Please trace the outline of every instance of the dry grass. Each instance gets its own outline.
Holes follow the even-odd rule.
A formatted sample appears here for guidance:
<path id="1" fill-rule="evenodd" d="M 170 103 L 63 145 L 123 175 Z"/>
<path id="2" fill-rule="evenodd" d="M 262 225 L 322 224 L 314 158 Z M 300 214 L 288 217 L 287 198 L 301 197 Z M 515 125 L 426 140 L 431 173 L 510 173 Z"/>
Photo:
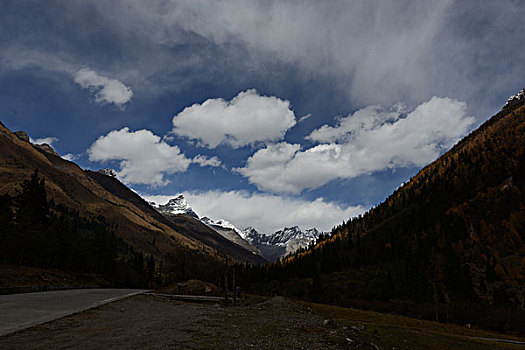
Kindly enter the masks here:
<path id="1" fill-rule="evenodd" d="M 180 349 L 370 349 L 516 349 L 522 346 L 479 340 L 470 337 L 503 338 L 503 335 L 483 331 L 390 315 L 293 301 L 280 297 L 270 299 L 254 296 L 247 296 L 245 305 L 225 308 L 212 304 L 186 303 L 153 296 L 137 296 L 14 334 L 0 339 L 0 349 L 30 348 L 34 349 L 67 348 L 97 349 L 101 348 L 122 349 L 164 349 L 169 348 Z"/>
<path id="2" fill-rule="evenodd" d="M 15 265 L 0 265 L 0 287 L 27 286 L 49 286 L 54 287 L 77 286 L 81 285 L 90 286 L 99 286 L 103 287 L 109 285 L 108 281 L 104 280 L 100 276 L 92 275 L 68 273 L 57 269 L 45 269 L 34 267 Z"/>
<path id="3" fill-rule="evenodd" d="M 330 318 L 343 327 L 362 326 L 362 334 L 379 345 L 384 349 L 447 349 L 504 349 L 525 348 L 523 346 L 483 340 L 475 338 L 484 338 L 507 339 L 525 342 L 525 339 L 484 330 L 449 324 L 445 324 L 395 315 L 317 304 L 313 304 L 314 310 L 326 318 Z M 312 304 L 303 303 L 307 306 Z"/>

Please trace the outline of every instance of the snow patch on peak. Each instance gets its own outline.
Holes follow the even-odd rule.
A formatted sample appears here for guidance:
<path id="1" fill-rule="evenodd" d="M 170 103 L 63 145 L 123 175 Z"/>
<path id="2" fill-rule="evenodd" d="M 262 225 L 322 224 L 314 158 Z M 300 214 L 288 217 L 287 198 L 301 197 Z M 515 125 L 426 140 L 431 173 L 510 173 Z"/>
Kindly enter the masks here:
<path id="1" fill-rule="evenodd" d="M 115 178 L 117 178 L 115 171 L 109 168 L 104 168 L 106 169 L 101 169 L 97 171 L 98 173 Z"/>
<path id="2" fill-rule="evenodd" d="M 512 107 L 520 103 L 525 102 L 525 88 L 521 90 L 518 93 L 510 97 L 509 98 L 503 108 L 510 107 Z"/>
<path id="3" fill-rule="evenodd" d="M 214 220 L 207 217 L 204 217 L 199 220 L 210 226 L 216 226 L 225 229 L 231 230 L 237 233 L 238 234 L 244 239 L 243 234 L 244 233 L 228 221 L 222 219 L 218 220 Z"/>
<path id="4" fill-rule="evenodd" d="M 254 237 L 260 235 L 258 231 L 254 228 L 251 226 L 248 227 L 242 230 L 240 234 L 243 239 L 249 239 L 249 237 Z"/>
<path id="5" fill-rule="evenodd" d="M 254 246 L 247 240 L 246 240 L 242 231 L 237 228 L 229 222 L 225 220 L 214 220 L 207 217 L 204 217 L 200 219 L 203 223 L 207 225 L 224 237 L 237 244 L 241 246 L 254 254 L 258 255 L 263 256 L 260 250 Z"/>
<path id="6" fill-rule="evenodd" d="M 262 234 L 250 226 L 242 231 L 244 238 L 258 248 L 263 252 L 267 252 L 266 258 L 271 261 L 278 259 L 295 252 L 300 248 L 304 248 L 317 241 L 321 233 L 315 228 L 308 229 L 303 231 L 297 226 L 290 227 L 286 227 L 270 235 Z"/>
<path id="7" fill-rule="evenodd" d="M 199 217 L 191 207 L 186 201 L 184 196 L 181 194 L 176 197 L 169 200 L 167 204 L 154 206 L 156 209 L 162 213 L 174 215 L 183 214 L 199 219 Z"/>
<path id="8" fill-rule="evenodd" d="M 275 232 L 271 237 L 271 243 L 283 246 L 288 246 L 292 242 L 309 242 L 305 245 L 307 245 L 317 240 L 320 234 L 318 230 L 314 228 L 303 231 L 297 226 L 291 227 L 286 227 L 282 230 Z"/>

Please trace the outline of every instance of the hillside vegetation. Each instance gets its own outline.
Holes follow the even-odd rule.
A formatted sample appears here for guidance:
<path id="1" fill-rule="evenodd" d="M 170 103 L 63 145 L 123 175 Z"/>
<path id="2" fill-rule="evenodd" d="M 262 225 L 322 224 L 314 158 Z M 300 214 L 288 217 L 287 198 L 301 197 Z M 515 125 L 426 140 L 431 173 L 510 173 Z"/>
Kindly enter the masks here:
<path id="1" fill-rule="evenodd" d="M 279 293 L 308 300 L 389 311 L 444 321 L 478 324 L 496 329 L 525 331 L 525 107 L 522 103 L 504 109 L 438 159 L 423 169 L 407 183 L 398 189 L 382 203 L 367 212 L 336 227 L 329 236 L 309 250 L 303 250 L 283 261 L 271 264 L 262 269 L 248 269 L 244 281 L 253 290 L 264 293 Z"/>
<path id="2" fill-rule="evenodd" d="M 235 257 L 199 242 L 173 225 L 128 188 L 116 180 L 104 175 L 110 185 L 73 163 L 61 158 L 49 147 L 36 146 L 30 143 L 27 135 L 22 132 L 13 133 L 0 123 L 0 264 L 14 266 L 29 266 L 56 269 L 77 273 L 92 273 L 106 278 L 112 285 L 147 286 L 162 284 L 196 277 L 214 282 L 228 261 L 243 261 L 246 256 L 252 259 L 252 254 L 237 247 L 239 252 Z"/>
<path id="3" fill-rule="evenodd" d="M 62 205 L 56 205 L 52 200 L 48 201 L 44 179 L 40 177 L 38 171 L 34 171 L 20 186 L 14 197 L 6 194 L 0 196 L 0 264 L 57 269 L 72 273 L 88 274 L 105 278 L 112 285 L 141 287 L 162 284 L 198 275 L 210 279 L 215 277 L 215 273 L 221 269 L 221 264 L 211 256 L 179 247 L 166 254 L 161 262 L 156 262 L 153 255 L 137 251 L 123 239 L 115 235 L 115 225 L 109 223 L 104 216 L 89 220 L 81 216 L 76 212 Z M 58 286 L 63 281 L 54 281 Z"/>

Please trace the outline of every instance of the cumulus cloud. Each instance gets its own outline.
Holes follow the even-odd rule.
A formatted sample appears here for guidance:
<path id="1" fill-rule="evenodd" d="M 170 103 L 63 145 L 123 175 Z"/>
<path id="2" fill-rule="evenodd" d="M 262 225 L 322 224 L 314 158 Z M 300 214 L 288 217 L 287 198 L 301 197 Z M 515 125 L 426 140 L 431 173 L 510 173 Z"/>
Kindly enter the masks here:
<path id="1" fill-rule="evenodd" d="M 123 84 L 122 82 L 116 79 L 112 79 L 99 75 L 95 71 L 85 68 L 78 70 L 74 76 L 74 81 L 83 88 L 86 88 L 95 94 L 95 101 L 100 104 L 113 104 L 119 107 L 122 107 L 131 100 L 133 93 L 132 89 Z"/>
<path id="2" fill-rule="evenodd" d="M 311 201 L 266 194 L 254 193 L 249 193 L 241 191 L 209 191 L 205 192 L 183 192 L 188 203 L 194 210 L 202 215 L 217 219 L 224 219 L 231 222 L 240 229 L 252 226 L 262 233 L 270 234 L 284 227 L 297 225 L 303 229 L 315 227 L 324 231 L 328 231 L 334 226 L 349 218 L 364 212 L 365 208 L 358 206 L 341 207 L 331 202 L 327 202 L 322 198 Z M 164 203 L 176 196 L 152 196 L 144 195 L 145 200 Z"/>
<path id="3" fill-rule="evenodd" d="M 40 138 L 34 139 L 30 138 L 30 142 L 37 145 L 46 144 L 50 145 L 51 146 L 55 143 L 59 141 L 59 138 L 53 137 L 42 137 L 44 138 Z"/>
<path id="4" fill-rule="evenodd" d="M 196 155 L 192 160 L 192 162 L 197 164 L 201 166 L 202 167 L 207 166 L 214 167 L 218 167 L 222 166 L 222 163 L 220 159 L 216 156 L 208 157 L 204 155 Z"/>
<path id="5" fill-rule="evenodd" d="M 254 88 L 246 91 L 241 92 L 230 101 L 226 101 L 220 98 L 207 100 L 201 104 L 196 104 L 186 108 L 173 118 L 173 134 L 196 140 L 202 145 L 210 148 L 214 148 L 221 144 L 226 144 L 234 148 L 240 147 L 261 142 L 282 140 L 287 130 L 294 126 L 296 122 L 294 113 L 291 109 L 290 102 L 273 96 L 260 96 Z"/>
<path id="6" fill-rule="evenodd" d="M 434 98 L 420 105 L 412 112 L 405 115 L 403 106 L 397 105 L 391 110 L 385 110 L 380 107 L 368 107 L 344 118 L 340 118 L 334 127 L 325 125 L 314 131 L 307 137 L 311 140 L 322 143 L 305 150 L 300 150 L 300 146 L 286 143 L 271 145 L 257 151 L 248 159 L 244 167 L 233 169 L 246 177 L 261 190 L 277 193 L 299 193 L 305 189 L 317 188 L 337 178 L 351 178 L 381 170 L 410 166 L 423 166 L 440 155 L 467 133 L 474 122 L 474 118 L 466 115 L 466 103 L 446 98 Z"/>
<path id="7" fill-rule="evenodd" d="M 177 146 L 171 146 L 161 140 L 160 136 L 154 135 L 150 130 L 143 130 L 131 131 L 126 127 L 120 130 L 110 131 L 107 135 L 99 137 L 88 150 L 89 159 L 92 161 L 99 161 L 120 160 L 120 170 L 116 173 L 125 183 L 144 184 L 155 186 L 165 185 L 170 182 L 164 176 L 179 172 L 184 172 L 192 161 L 183 155 Z"/>

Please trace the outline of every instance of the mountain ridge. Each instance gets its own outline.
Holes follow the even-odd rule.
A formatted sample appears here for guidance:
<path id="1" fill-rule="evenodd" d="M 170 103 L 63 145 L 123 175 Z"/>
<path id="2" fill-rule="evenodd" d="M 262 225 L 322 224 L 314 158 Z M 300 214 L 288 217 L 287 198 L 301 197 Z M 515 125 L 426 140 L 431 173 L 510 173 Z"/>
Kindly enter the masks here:
<path id="1" fill-rule="evenodd" d="M 305 248 L 314 243 L 319 239 L 321 232 L 314 228 L 303 231 L 297 226 L 290 227 L 286 227 L 270 235 L 262 234 L 252 227 L 246 228 L 243 232 L 244 238 L 260 250 L 268 261 L 274 261 L 283 258 L 288 255 L 296 252 L 297 250 Z"/>
<path id="2" fill-rule="evenodd" d="M 55 152 L 31 143 L 28 135 L 24 132 L 13 133 L 1 123 L 0 128 L 0 194 L 4 193 L 14 195 L 19 183 L 36 168 L 44 179 L 48 199 L 58 205 L 62 205 L 79 213 L 80 217 L 95 221 L 100 217 L 104 217 L 116 227 L 116 235 L 130 244 L 139 251 L 155 257 L 155 261 L 162 261 L 166 256 L 182 250 L 201 251 L 223 261 L 227 260 L 254 263 L 263 263 L 263 259 L 254 258 L 253 254 L 243 248 L 232 244 L 214 231 L 194 224 L 189 217 L 179 219 L 176 224 L 165 218 L 140 197 L 117 179 L 114 173 L 105 168 L 99 172 L 81 169 L 77 164 L 59 157 Z M 216 237 L 209 240 L 210 245 L 202 243 L 202 234 Z M 188 226 L 207 231 L 194 232 Z"/>
<path id="3" fill-rule="evenodd" d="M 216 221 L 206 217 L 200 218 L 197 214 L 186 201 L 183 194 L 179 194 L 179 195 L 171 199 L 165 204 L 157 204 L 154 202 L 150 202 L 150 205 L 172 222 L 176 221 L 180 221 L 179 215 L 183 217 L 188 216 L 195 220 L 193 224 L 193 228 L 201 227 L 201 231 L 206 231 L 213 236 L 213 232 L 221 236 L 225 239 L 257 256 L 264 258 L 260 251 L 249 242 L 245 240 L 240 235 L 241 231 L 226 220 L 220 220 Z M 208 227 L 209 229 L 203 229 L 197 222 Z M 200 239 L 205 239 L 202 235 Z M 255 261 L 259 263 L 263 261 Z"/>

